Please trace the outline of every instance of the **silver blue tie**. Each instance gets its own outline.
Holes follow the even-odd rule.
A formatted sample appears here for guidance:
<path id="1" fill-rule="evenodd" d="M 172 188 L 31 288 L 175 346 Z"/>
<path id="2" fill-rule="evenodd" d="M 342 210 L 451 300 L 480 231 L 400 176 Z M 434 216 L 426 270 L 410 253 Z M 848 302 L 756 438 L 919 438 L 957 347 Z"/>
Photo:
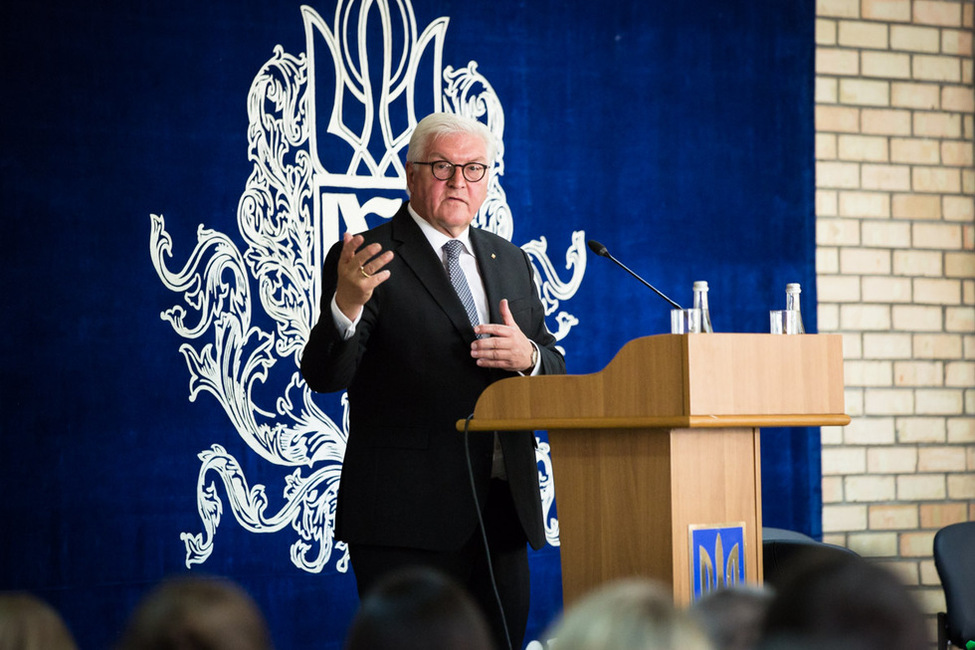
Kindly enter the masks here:
<path id="1" fill-rule="evenodd" d="M 476 326 L 480 323 L 473 297 L 465 275 L 460 265 L 459 258 L 464 245 L 458 240 L 449 240 L 443 247 L 447 257 L 447 270 L 449 278 L 466 311 L 472 326 Z"/>

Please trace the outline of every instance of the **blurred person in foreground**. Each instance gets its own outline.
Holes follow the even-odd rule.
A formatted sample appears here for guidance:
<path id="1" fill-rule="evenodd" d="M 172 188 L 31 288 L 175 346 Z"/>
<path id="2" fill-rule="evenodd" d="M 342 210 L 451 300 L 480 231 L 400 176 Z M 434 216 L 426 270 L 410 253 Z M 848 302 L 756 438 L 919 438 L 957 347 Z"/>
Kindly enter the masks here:
<path id="1" fill-rule="evenodd" d="M 887 570 L 859 556 L 814 547 L 800 554 L 785 571 L 766 614 L 763 639 L 759 647 L 763 650 L 794 648 L 805 650 L 920 650 L 930 644 L 919 606 L 900 580 Z"/>
<path id="2" fill-rule="evenodd" d="M 482 613 L 468 593 L 453 580 L 439 572 L 430 569 L 416 567 L 393 572 L 379 582 L 363 601 L 353 621 L 346 639 L 345 650 L 492 650 L 493 646 L 489 629 Z"/>
<path id="3" fill-rule="evenodd" d="M 129 621 L 117 650 L 272 650 L 271 638 L 263 615 L 249 595 L 239 586 L 227 580 L 218 578 L 176 578 L 163 581 L 142 599 Z"/>
<path id="4" fill-rule="evenodd" d="M 551 650 L 712 650 L 712 646 L 704 633 L 685 612 L 676 608 L 671 594 L 659 584 L 649 580 L 633 578 L 608 583 L 587 595 L 570 607 L 546 634 Z"/>
<path id="5" fill-rule="evenodd" d="M 724 650 L 753 650 L 760 641 L 766 613 L 772 598 L 772 592 L 764 587 L 749 585 L 734 585 L 706 593 L 689 608 L 689 614 L 706 633 L 715 647 Z"/>
<path id="6" fill-rule="evenodd" d="M 77 646 L 62 618 L 55 609 L 41 599 L 31 594 L 22 592 L 0 592 L 0 650 L 76 650 Z"/>

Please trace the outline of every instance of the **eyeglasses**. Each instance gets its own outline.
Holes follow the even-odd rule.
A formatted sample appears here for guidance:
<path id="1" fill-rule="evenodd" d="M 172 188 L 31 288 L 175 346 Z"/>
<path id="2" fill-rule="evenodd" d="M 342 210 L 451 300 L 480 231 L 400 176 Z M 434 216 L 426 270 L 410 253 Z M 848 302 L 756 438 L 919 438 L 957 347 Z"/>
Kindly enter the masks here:
<path id="1" fill-rule="evenodd" d="M 472 183 L 480 181 L 484 177 L 488 166 L 482 163 L 472 162 L 461 165 L 456 164 L 443 160 L 428 162 L 421 162 L 411 161 L 415 165 L 429 165 L 435 178 L 442 181 L 447 181 L 454 177 L 455 172 L 455 168 L 460 168 L 464 177 L 467 181 Z"/>

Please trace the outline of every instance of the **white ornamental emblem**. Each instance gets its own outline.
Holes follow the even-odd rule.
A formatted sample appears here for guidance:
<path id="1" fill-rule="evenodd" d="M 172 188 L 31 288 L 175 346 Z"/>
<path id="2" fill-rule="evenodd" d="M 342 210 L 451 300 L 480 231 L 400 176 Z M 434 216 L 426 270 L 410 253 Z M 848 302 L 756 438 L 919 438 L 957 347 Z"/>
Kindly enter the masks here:
<path id="1" fill-rule="evenodd" d="M 473 61 L 463 68 L 440 67 L 448 17 L 438 18 L 419 34 L 410 2 L 339 0 L 331 26 L 310 7 L 302 7 L 307 52 L 295 57 L 279 46 L 255 77 L 248 94 L 248 157 L 254 164 L 236 210 L 242 249 L 227 235 L 199 226 L 195 248 L 182 268 L 170 269 L 173 246 L 162 215 L 151 214 L 150 256 L 161 281 L 184 300 L 160 314 L 186 342 L 179 347 L 190 372 L 190 401 L 207 392 L 218 400 L 238 434 L 256 455 L 277 466 L 293 467 L 276 497 L 269 497 L 263 484 L 250 485 L 237 459 L 218 443 L 199 454 L 201 464 L 196 488 L 203 533 L 182 532 L 187 567 L 205 562 L 212 552 L 224 508 L 221 490 L 237 523 L 252 533 L 273 533 L 289 527 L 297 537 L 291 547 L 291 560 L 298 568 L 317 574 L 332 560 L 339 572 L 348 570 L 348 550 L 333 538 L 336 495 L 348 433 L 347 396 L 315 396 L 300 378 L 297 361 L 317 316 L 320 289 L 317 285 L 324 252 L 346 230 L 357 232 L 367 228 L 367 217 L 390 218 L 400 204 L 406 176 L 401 154 L 417 121 L 414 99 L 431 90 L 433 110 L 461 113 L 485 122 L 501 140 L 505 118 L 498 98 Z M 576 231 L 565 257 L 570 279 L 563 282 L 548 257 L 545 237 L 521 245 L 533 261 L 543 303 L 558 341 L 579 321 L 558 307 L 576 293 L 586 269 L 584 232 Z M 486 201 L 474 224 L 511 240 L 512 216 L 499 180 L 504 172 L 504 150 L 500 150 Z M 554 499 L 548 446 L 541 444 L 537 453 L 548 542 L 558 545 L 558 521 L 550 515 Z M 420 60 L 433 60 L 433 68 L 421 75 Z M 367 56 L 381 48 L 379 60 Z"/>

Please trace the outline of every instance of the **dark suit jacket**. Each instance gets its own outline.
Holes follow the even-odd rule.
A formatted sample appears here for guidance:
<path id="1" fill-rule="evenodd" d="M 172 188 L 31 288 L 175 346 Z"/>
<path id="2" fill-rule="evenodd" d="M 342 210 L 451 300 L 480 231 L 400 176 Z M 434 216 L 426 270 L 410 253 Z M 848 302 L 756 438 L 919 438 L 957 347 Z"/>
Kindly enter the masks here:
<path id="1" fill-rule="evenodd" d="M 438 550 L 456 550 L 468 540 L 478 525 L 464 450 L 464 437 L 454 425 L 472 413 L 478 396 L 490 383 L 514 373 L 479 368 L 469 353 L 475 333 L 440 260 L 404 205 L 392 220 L 364 233 L 366 244 L 376 242 L 396 254 L 387 266 L 392 276 L 375 290 L 350 341 L 342 341 L 331 314 L 330 302 L 335 292 L 340 241 L 331 248 L 324 264 L 320 315 L 302 355 L 301 371 L 310 388 L 320 392 L 349 391 L 350 429 L 338 496 L 335 534 L 345 542 Z M 485 286 L 493 323 L 502 323 L 497 305 L 505 297 L 520 329 L 539 346 L 542 374 L 565 373 L 565 363 L 544 323 L 544 311 L 535 286 L 531 262 L 521 249 L 493 233 L 471 228 L 471 241 Z M 545 545 L 533 432 L 500 433 L 508 478 L 521 524 L 532 547 Z M 474 431 L 469 436 L 473 474 L 480 504 L 484 504 L 491 473 L 493 435 Z"/>

